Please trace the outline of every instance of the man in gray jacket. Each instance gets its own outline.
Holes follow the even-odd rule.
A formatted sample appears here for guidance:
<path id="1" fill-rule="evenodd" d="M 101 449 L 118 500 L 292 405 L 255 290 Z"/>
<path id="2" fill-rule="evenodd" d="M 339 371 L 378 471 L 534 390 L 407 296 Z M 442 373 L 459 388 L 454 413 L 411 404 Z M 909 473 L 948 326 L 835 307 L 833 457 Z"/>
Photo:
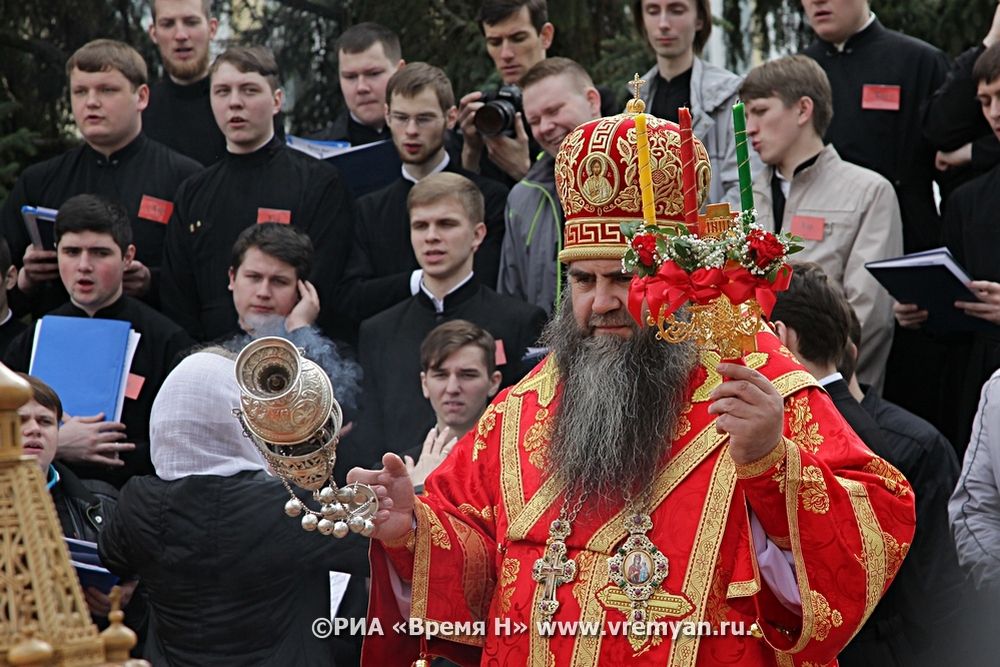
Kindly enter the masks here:
<path id="1" fill-rule="evenodd" d="M 691 109 L 693 133 L 702 141 L 709 156 L 713 174 L 707 203 L 728 202 L 737 209 L 740 205 L 739 184 L 731 107 L 737 102 L 741 77 L 698 58 L 708 40 L 712 28 L 710 0 L 633 0 L 632 9 L 638 31 L 645 38 L 656 56 L 656 65 L 641 77 L 647 84 L 641 95 L 646 104 L 647 113 L 677 123 L 679 106 Z M 758 173 L 760 165 L 755 156 L 751 155 L 752 173 Z"/>
<path id="2" fill-rule="evenodd" d="M 863 327 L 857 371 L 860 381 L 881 390 L 893 332 L 892 298 L 863 266 L 867 262 L 902 254 L 902 224 L 898 202 L 890 183 L 879 174 L 842 160 L 832 145 L 824 146 L 822 137 L 832 118 L 832 94 L 826 74 L 814 61 L 804 56 L 788 56 L 765 63 L 750 71 L 739 92 L 747 105 L 747 131 L 750 141 L 767 168 L 754 178 L 753 188 L 759 222 L 768 230 L 788 232 L 801 238 L 804 248 L 794 258 L 819 264 L 834 283 L 840 284 Z"/>
<path id="3" fill-rule="evenodd" d="M 556 257 L 562 242 L 563 213 L 555 190 L 554 158 L 564 137 L 579 125 L 599 117 L 601 98 L 590 77 L 580 65 L 568 58 L 554 57 L 540 61 L 527 71 L 522 80 L 524 113 L 533 135 L 546 153 L 534 163 L 525 177 L 516 184 L 508 196 L 505 212 L 506 230 L 502 248 L 497 292 L 526 301 L 541 308 L 550 315 L 561 294 L 562 276 Z"/>

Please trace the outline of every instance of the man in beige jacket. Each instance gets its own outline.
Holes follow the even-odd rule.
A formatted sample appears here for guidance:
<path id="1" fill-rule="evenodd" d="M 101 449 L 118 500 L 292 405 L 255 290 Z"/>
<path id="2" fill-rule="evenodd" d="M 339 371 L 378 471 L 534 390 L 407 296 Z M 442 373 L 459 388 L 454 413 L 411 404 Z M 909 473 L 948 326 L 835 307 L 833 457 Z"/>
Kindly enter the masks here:
<path id="1" fill-rule="evenodd" d="M 795 260 L 817 262 L 831 279 L 841 284 L 863 327 L 858 372 L 860 381 L 881 390 L 893 334 L 892 299 L 864 267 L 864 263 L 902 254 L 902 222 L 897 198 L 890 183 L 877 173 L 842 160 L 832 145 L 824 146 L 822 138 L 832 118 L 832 92 L 826 75 L 816 63 L 805 56 L 791 56 L 773 60 L 750 71 L 739 92 L 747 107 L 747 135 L 767 168 L 753 180 L 758 221 L 767 229 L 788 232 L 801 238 L 804 247 Z"/>

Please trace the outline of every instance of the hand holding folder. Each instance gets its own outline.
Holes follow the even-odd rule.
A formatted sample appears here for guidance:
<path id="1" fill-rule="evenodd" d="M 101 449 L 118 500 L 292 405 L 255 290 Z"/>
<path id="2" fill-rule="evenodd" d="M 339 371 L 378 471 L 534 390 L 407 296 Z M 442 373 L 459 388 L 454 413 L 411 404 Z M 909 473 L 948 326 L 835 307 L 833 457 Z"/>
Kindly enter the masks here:
<path id="1" fill-rule="evenodd" d="M 920 322 L 920 311 L 927 311 L 927 318 L 919 325 L 932 333 L 949 333 L 993 330 L 997 325 L 970 313 L 982 311 L 981 301 L 982 289 L 974 286 L 984 284 L 979 281 L 974 281 L 956 261 L 947 248 L 942 247 L 909 255 L 866 263 L 865 267 L 889 292 L 901 304 L 914 304 L 918 309 L 897 308 L 897 317 L 903 325 L 910 321 L 915 325 Z M 965 309 L 957 306 L 956 301 L 971 305 Z M 1000 301 L 1000 285 L 996 285 L 998 289 L 997 297 Z"/>

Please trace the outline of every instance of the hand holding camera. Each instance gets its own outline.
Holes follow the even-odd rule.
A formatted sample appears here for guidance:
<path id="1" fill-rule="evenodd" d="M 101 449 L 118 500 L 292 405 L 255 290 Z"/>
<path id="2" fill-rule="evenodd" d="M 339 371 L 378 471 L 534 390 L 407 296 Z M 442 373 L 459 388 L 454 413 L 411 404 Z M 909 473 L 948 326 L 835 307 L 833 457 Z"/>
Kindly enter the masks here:
<path id="1" fill-rule="evenodd" d="M 519 180 L 525 176 L 531 164 L 529 152 L 528 135 L 523 122 L 521 89 L 515 85 L 502 85 L 498 90 L 470 93 L 460 100 L 459 123 L 465 139 L 462 158 L 465 168 L 478 172 L 482 148 L 485 144 L 491 161 L 515 180 Z"/>

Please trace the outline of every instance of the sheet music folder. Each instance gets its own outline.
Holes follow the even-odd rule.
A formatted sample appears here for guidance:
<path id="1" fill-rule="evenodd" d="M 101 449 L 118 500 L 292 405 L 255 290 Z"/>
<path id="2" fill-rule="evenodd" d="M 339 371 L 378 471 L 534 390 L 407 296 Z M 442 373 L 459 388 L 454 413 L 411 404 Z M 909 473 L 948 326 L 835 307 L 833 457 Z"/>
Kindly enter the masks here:
<path id="1" fill-rule="evenodd" d="M 922 327 L 933 333 L 951 333 L 981 331 L 997 331 L 997 326 L 984 320 L 968 315 L 953 305 L 957 301 L 979 301 L 967 285 L 973 280 L 945 246 L 909 255 L 866 263 L 865 267 L 889 292 L 899 303 L 914 303 L 929 312 L 928 319 Z"/>
<path id="2" fill-rule="evenodd" d="M 30 372 L 50 385 L 60 397 L 65 412 L 72 416 L 89 416 L 103 412 L 106 420 L 114 420 L 123 390 L 123 376 L 128 373 L 128 347 L 132 323 L 126 321 L 95 318 L 69 317 L 47 315 L 36 325 Z"/>

